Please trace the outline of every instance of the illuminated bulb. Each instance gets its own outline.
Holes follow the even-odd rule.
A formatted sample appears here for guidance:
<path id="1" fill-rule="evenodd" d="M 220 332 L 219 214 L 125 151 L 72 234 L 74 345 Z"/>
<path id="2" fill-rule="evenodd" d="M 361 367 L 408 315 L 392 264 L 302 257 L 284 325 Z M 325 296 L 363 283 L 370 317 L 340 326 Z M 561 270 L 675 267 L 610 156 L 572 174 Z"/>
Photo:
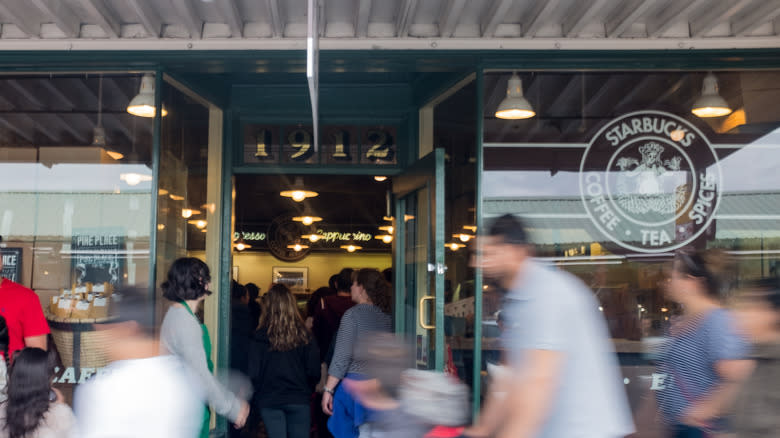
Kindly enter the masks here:
<path id="1" fill-rule="evenodd" d="M 356 247 L 353 245 L 348 245 L 347 247 L 347 251 L 350 252 L 354 252 L 356 251 Z"/>
<path id="2" fill-rule="evenodd" d="M 303 249 L 301 245 L 300 244 L 296 244 L 295 246 L 294 244 L 294 250 L 297 252 L 301 251 Z"/>
<path id="3" fill-rule="evenodd" d="M 452 236 L 457 238 L 462 242 L 468 242 L 473 236 L 470 235 L 465 233 L 459 233 L 461 234 L 456 234 Z"/>
<path id="4" fill-rule="evenodd" d="M 205 228 L 201 230 L 202 233 L 206 233 L 207 232 L 207 228 L 206 230 Z"/>
<path id="5" fill-rule="evenodd" d="M 188 223 L 189 223 L 196 226 L 198 229 L 202 229 L 206 227 L 207 226 L 207 222 L 208 221 L 200 219 L 202 220 L 189 220 Z"/>
<path id="6" fill-rule="evenodd" d="M 668 310 L 668 309 L 664 307 L 663 307 L 659 310 L 662 310 L 660 311 L 664 313 L 669 311 Z"/>
<path id="7" fill-rule="evenodd" d="M 304 218 L 303 216 L 302 223 L 305 225 L 311 225 L 313 222 L 313 218 L 309 216 L 305 216 Z"/>
<path id="8" fill-rule="evenodd" d="M 158 195 L 163 196 L 168 194 L 169 193 L 168 190 L 161 188 L 158 191 Z"/>
<path id="9" fill-rule="evenodd" d="M 379 182 L 383 182 L 387 180 L 388 177 L 386 176 L 374 176 L 375 181 Z"/>
<path id="10" fill-rule="evenodd" d="M 314 233 L 313 234 L 300 236 L 304 239 L 308 239 L 311 242 L 316 242 L 322 238 L 324 237 L 324 236 Z"/>
<path id="11" fill-rule="evenodd" d="M 450 250 L 454 251 L 458 251 L 458 249 L 465 247 L 465 245 L 461 243 L 456 242 L 452 242 L 446 245 Z"/>
<path id="12" fill-rule="evenodd" d="M 477 231 L 477 227 L 473 225 L 464 225 L 463 228 L 472 232 L 473 233 Z"/>
<path id="13" fill-rule="evenodd" d="M 293 217 L 293 221 L 301 222 L 302 223 L 307 226 L 311 225 L 315 222 L 319 222 L 323 219 L 320 217 L 307 215 L 305 216 Z"/>
<path id="14" fill-rule="evenodd" d="M 604 310 L 602 306 L 599 306 L 599 311 L 603 312 L 603 310 Z"/>
<path id="15" fill-rule="evenodd" d="M 385 243 L 391 243 L 393 240 L 393 236 L 389 234 L 384 234 L 386 235 L 376 235 L 375 237 L 376 239 L 381 240 Z"/>
<path id="16" fill-rule="evenodd" d="M 293 191 L 292 194 L 291 198 L 295 201 L 297 202 L 301 202 L 306 199 L 306 194 L 302 191 L 296 190 L 298 191 Z"/>
<path id="17" fill-rule="evenodd" d="M 158 224 L 157 227 L 158 231 L 159 229 L 160 231 L 165 229 L 165 224 Z"/>
<path id="18" fill-rule="evenodd" d="M 122 159 L 124 156 L 122 153 L 114 151 L 108 150 L 106 152 L 112 159 L 117 160 L 117 161 Z"/>
<path id="19" fill-rule="evenodd" d="M 170 199 L 174 200 L 175 201 L 180 201 L 184 200 L 184 197 L 182 196 L 177 195 L 173 194 L 169 194 Z"/>
<path id="20" fill-rule="evenodd" d="M 246 245 L 243 243 L 239 243 L 235 245 L 235 246 L 238 251 L 244 251 L 242 250 L 246 249 Z"/>
<path id="21" fill-rule="evenodd" d="M 297 243 L 288 245 L 287 246 L 288 249 L 293 249 L 294 251 L 299 252 L 303 250 L 304 249 L 308 249 L 309 247 L 308 245 L 304 245 L 299 243 Z"/>
<path id="22" fill-rule="evenodd" d="M 383 216 L 383 220 L 392 222 L 394 219 L 394 217 L 390 216 Z"/>
<path id="23" fill-rule="evenodd" d="M 187 218 L 187 219 L 193 216 L 194 215 L 200 214 L 201 212 L 197 210 L 186 208 L 181 210 L 181 214 L 183 218 Z"/>
<path id="24" fill-rule="evenodd" d="M 344 249 L 348 252 L 352 253 L 358 250 L 362 249 L 362 247 L 354 244 L 350 244 L 346 245 L 342 245 L 341 248 Z"/>

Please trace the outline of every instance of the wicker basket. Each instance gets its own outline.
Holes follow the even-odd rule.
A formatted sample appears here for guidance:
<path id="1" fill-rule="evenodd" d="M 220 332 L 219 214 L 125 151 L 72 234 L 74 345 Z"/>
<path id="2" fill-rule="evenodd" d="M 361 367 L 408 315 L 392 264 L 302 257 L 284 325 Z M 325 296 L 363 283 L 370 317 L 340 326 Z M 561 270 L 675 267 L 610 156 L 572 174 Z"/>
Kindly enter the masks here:
<path id="1" fill-rule="evenodd" d="M 50 315 L 48 319 L 53 339 L 60 356 L 62 363 L 65 367 L 84 368 L 100 368 L 106 366 L 108 362 L 105 347 L 112 340 L 108 331 L 95 330 L 93 324 L 97 322 L 104 322 L 107 318 L 102 320 L 88 319 L 75 319 L 54 317 Z"/>

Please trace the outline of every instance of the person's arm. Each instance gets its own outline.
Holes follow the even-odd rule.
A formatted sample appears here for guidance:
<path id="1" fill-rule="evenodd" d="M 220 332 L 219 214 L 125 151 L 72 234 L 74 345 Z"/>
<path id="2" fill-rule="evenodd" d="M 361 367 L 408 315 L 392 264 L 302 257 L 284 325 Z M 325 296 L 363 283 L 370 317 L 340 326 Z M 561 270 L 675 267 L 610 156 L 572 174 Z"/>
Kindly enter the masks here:
<path id="1" fill-rule="evenodd" d="M 323 411 L 328 415 L 332 415 L 333 397 L 333 392 L 340 381 L 346 374 L 352 359 L 352 353 L 357 334 L 357 327 L 354 318 L 354 313 L 351 309 L 343 315 L 336 335 L 334 352 L 328 372 L 328 377 L 325 384 L 322 402 Z"/>
<path id="2" fill-rule="evenodd" d="M 26 302 L 23 307 L 22 326 L 22 334 L 24 341 L 25 347 L 40 348 L 47 351 L 47 337 L 50 332 L 49 326 L 42 309 L 40 301 L 35 293 L 31 291 L 25 292 Z"/>
<path id="3" fill-rule="evenodd" d="M 48 335 L 44 334 L 44 335 L 25 337 L 24 342 L 26 347 L 35 348 L 39 348 L 47 351 L 47 339 Z"/>
<path id="4" fill-rule="evenodd" d="M 722 416 L 733 403 L 743 383 L 749 376 L 753 368 L 753 362 L 749 360 L 723 360 L 716 363 L 715 370 L 720 378 L 720 383 L 702 399 L 692 404 L 682 417 L 682 423 L 701 428 L 708 426 L 713 419 Z"/>
<path id="5" fill-rule="evenodd" d="M 321 363 L 319 359 L 319 350 L 315 340 L 311 339 L 305 348 L 305 366 L 308 382 L 313 389 L 321 378 L 321 369 L 322 371 Z"/>
<path id="6" fill-rule="evenodd" d="M 207 402 L 217 413 L 226 417 L 238 426 L 242 425 L 246 418 L 241 418 L 246 404 L 221 385 L 213 374 L 209 371 L 203 343 L 201 328 L 191 315 L 171 309 L 166 317 L 171 317 L 175 318 L 163 333 L 164 341 L 174 354 L 180 358 L 189 368 L 194 375 L 205 394 Z M 177 313 L 170 314 L 171 310 Z"/>
<path id="7" fill-rule="evenodd" d="M 503 381 L 507 394 L 503 401 L 491 395 L 476 426 L 466 431 L 469 436 L 496 436 L 500 438 L 530 437 L 535 436 L 548 415 L 559 381 L 564 355 L 561 351 L 545 350 L 528 350 L 524 352 L 526 358 L 521 368 Z"/>

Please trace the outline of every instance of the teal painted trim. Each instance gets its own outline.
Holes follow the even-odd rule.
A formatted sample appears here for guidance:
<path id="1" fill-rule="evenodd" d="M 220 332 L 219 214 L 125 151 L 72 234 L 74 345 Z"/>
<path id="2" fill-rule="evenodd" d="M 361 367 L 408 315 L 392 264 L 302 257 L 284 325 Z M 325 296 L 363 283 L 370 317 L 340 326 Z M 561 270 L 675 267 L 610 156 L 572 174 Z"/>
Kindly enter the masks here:
<path id="1" fill-rule="evenodd" d="M 191 80 L 187 75 L 182 75 L 176 72 L 166 71 L 166 75 L 170 76 L 171 78 L 202 98 L 221 109 L 225 109 L 228 105 L 229 101 L 229 86 L 225 86 L 224 88 L 215 88 L 213 84 L 209 84 L 209 86 L 202 84 L 198 81 Z"/>
<path id="2" fill-rule="evenodd" d="M 481 375 L 482 353 L 482 326 L 481 322 L 483 317 L 483 282 L 481 269 L 477 267 L 475 271 L 475 302 L 474 333 L 473 396 L 473 419 L 478 418 L 481 405 Z M 483 170 L 483 136 L 484 76 L 482 68 L 478 68 L 476 79 L 477 94 L 476 147 L 476 184 L 475 193 L 476 197 L 475 208 L 476 224 L 478 233 L 484 233 L 482 216 L 483 212 L 482 182 Z"/>
<path id="3" fill-rule="evenodd" d="M 472 68 L 464 72 L 458 72 L 450 74 L 439 74 L 422 76 L 413 83 L 413 94 L 415 104 L 420 107 L 424 106 L 437 97 L 441 95 L 474 72 Z"/>
<path id="4" fill-rule="evenodd" d="M 434 259 L 438 271 L 438 266 L 445 266 L 445 217 L 446 213 L 445 208 L 446 203 L 445 196 L 446 183 L 445 176 L 445 152 L 443 148 L 435 148 L 434 191 L 435 195 L 434 212 L 435 235 L 434 240 Z M 445 303 L 444 294 L 445 273 L 434 272 L 436 276 L 435 287 L 435 365 L 437 371 L 443 371 L 445 363 L 445 322 L 444 307 Z"/>
<path id="5" fill-rule="evenodd" d="M 151 308 L 152 317 L 152 321 L 157 321 L 156 310 L 157 308 L 156 303 L 158 298 L 156 293 L 157 289 L 156 285 L 157 277 L 157 242 L 158 200 L 158 196 L 161 153 L 161 134 L 162 122 L 161 111 L 157 111 L 154 118 L 153 123 L 152 158 L 152 185 L 150 216 L 149 285 L 150 302 L 155 303 Z M 158 68 L 155 73 L 155 108 L 160 108 L 162 103 L 163 71 Z"/>
<path id="6" fill-rule="evenodd" d="M 405 243 L 406 237 L 398 225 L 394 229 L 394 264 L 393 268 L 394 280 L 394 301 L 395 305 L 394 310 L 395 333 L 402 337 L 408 335 L 404 330 L 405 328 L 406 313 L 407 309 L 405 305 L 405 282 L 406 264 Z M 394 204 L 394 218 L 402 218 L 405 210 L 405 200 L 396 198 Z M 396 220 L 396 225 L 400 222 Z"/>
<path id="7" fill-rule="evenodd" d="M 218 339 L 217 362 L 218 369 L 227 369 L 229 362 L 230 340 L 230 301 L 232 257 L 232 192 L 233 188 L 232 159 L 232 148 L 225 146 L 230 144 L 233 134 L 232 115 L 231 110 L 223 111 L 223 127 L 222 146 L 223 156 L 221 175 L 222 182 L 221 203 L 221 226 L 219 230 L 220 236 L 219 240 L 222 244 L 219 261 L 220 282 L 217 294 L 219 309 L 218 317 L 220 322 L 217 335 Z M 229 426 L 225 418 L 221 416 L 217 416 L 216 430 L 227 436 Z"/>
<path id="8" fill-rule="evenodd" d="M 379 166 L 357 165 L 348 167 L 342 166 L 331 166 L 326 164 L 296 165 L 288 165 L 260 164 L 256 165 L 246 164 L 241 164 L 233 167 L 233 173 L 238 174 L 289 174 L 312 175 L 383 175 L 392 176 L 400 174 L 403 170 L 400 165 L 386 166 Z"/>

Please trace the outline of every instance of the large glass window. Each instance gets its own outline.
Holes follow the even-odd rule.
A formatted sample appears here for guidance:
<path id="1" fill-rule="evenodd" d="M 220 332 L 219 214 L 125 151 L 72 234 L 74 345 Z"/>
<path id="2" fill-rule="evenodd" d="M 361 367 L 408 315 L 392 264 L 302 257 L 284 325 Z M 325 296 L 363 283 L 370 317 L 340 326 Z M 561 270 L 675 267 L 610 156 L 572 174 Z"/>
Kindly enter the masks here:
<path id="1" fill-rule="evenodd" d="M 719 72 L 577 72 L 557 73 L 495 72 L 485 73 L 483 203 L 485 220 L 508 212 L 527 218 L 539 261 L 572 272 L 590 286 L 598 300 L 619 357 L 632 407 L 636 407 L 641 393 L 649 389 L 652 364 L 644 353 L 654 337 L 664 334 L 678 309 L 662 294 L 666 267 L 677 249 L 717 249 L 723 260 L 718 270 L 726 284 L 725 295 L 746 282 L 776 270 L 780 246 L 780 177 L 776 170 L 780 164 L 779 73 L 770 71 L 754 72 L 725 71 Z M 535 112 L 531 118 L 511 120 L 496 117 L 509 91 L 517 96 L 518 86 L 523 90 L 523 109 Z M 483 322 L 492 321 L 499 304 L 489 289 L 485 291 Z M 489 337 L 483 341 L 484 359 L 500 354 L 501 347 Z"/>
<path id="2" fill-rule="evenodd" d="M 107 341 L 92 329 L 91 322 L 112 317 L 114 295 L 126 287 L 148 288 L 152 193 L 152 147 L 153 127 L 151 119 L 136 117 L 127 112 L 128 103 L 139 91 L 141 74 L 91 74 L 15 75 L 0 77 L 0 218 L 1 251 L 4 259 L 2 276 L 34 290 L 38 295 L 52 331 L 53 347 L 58 350 L 60 359 L 55 379 L 69 398 L 73 385 L 87 378 L 107 363 L 101 347 Z"/>

